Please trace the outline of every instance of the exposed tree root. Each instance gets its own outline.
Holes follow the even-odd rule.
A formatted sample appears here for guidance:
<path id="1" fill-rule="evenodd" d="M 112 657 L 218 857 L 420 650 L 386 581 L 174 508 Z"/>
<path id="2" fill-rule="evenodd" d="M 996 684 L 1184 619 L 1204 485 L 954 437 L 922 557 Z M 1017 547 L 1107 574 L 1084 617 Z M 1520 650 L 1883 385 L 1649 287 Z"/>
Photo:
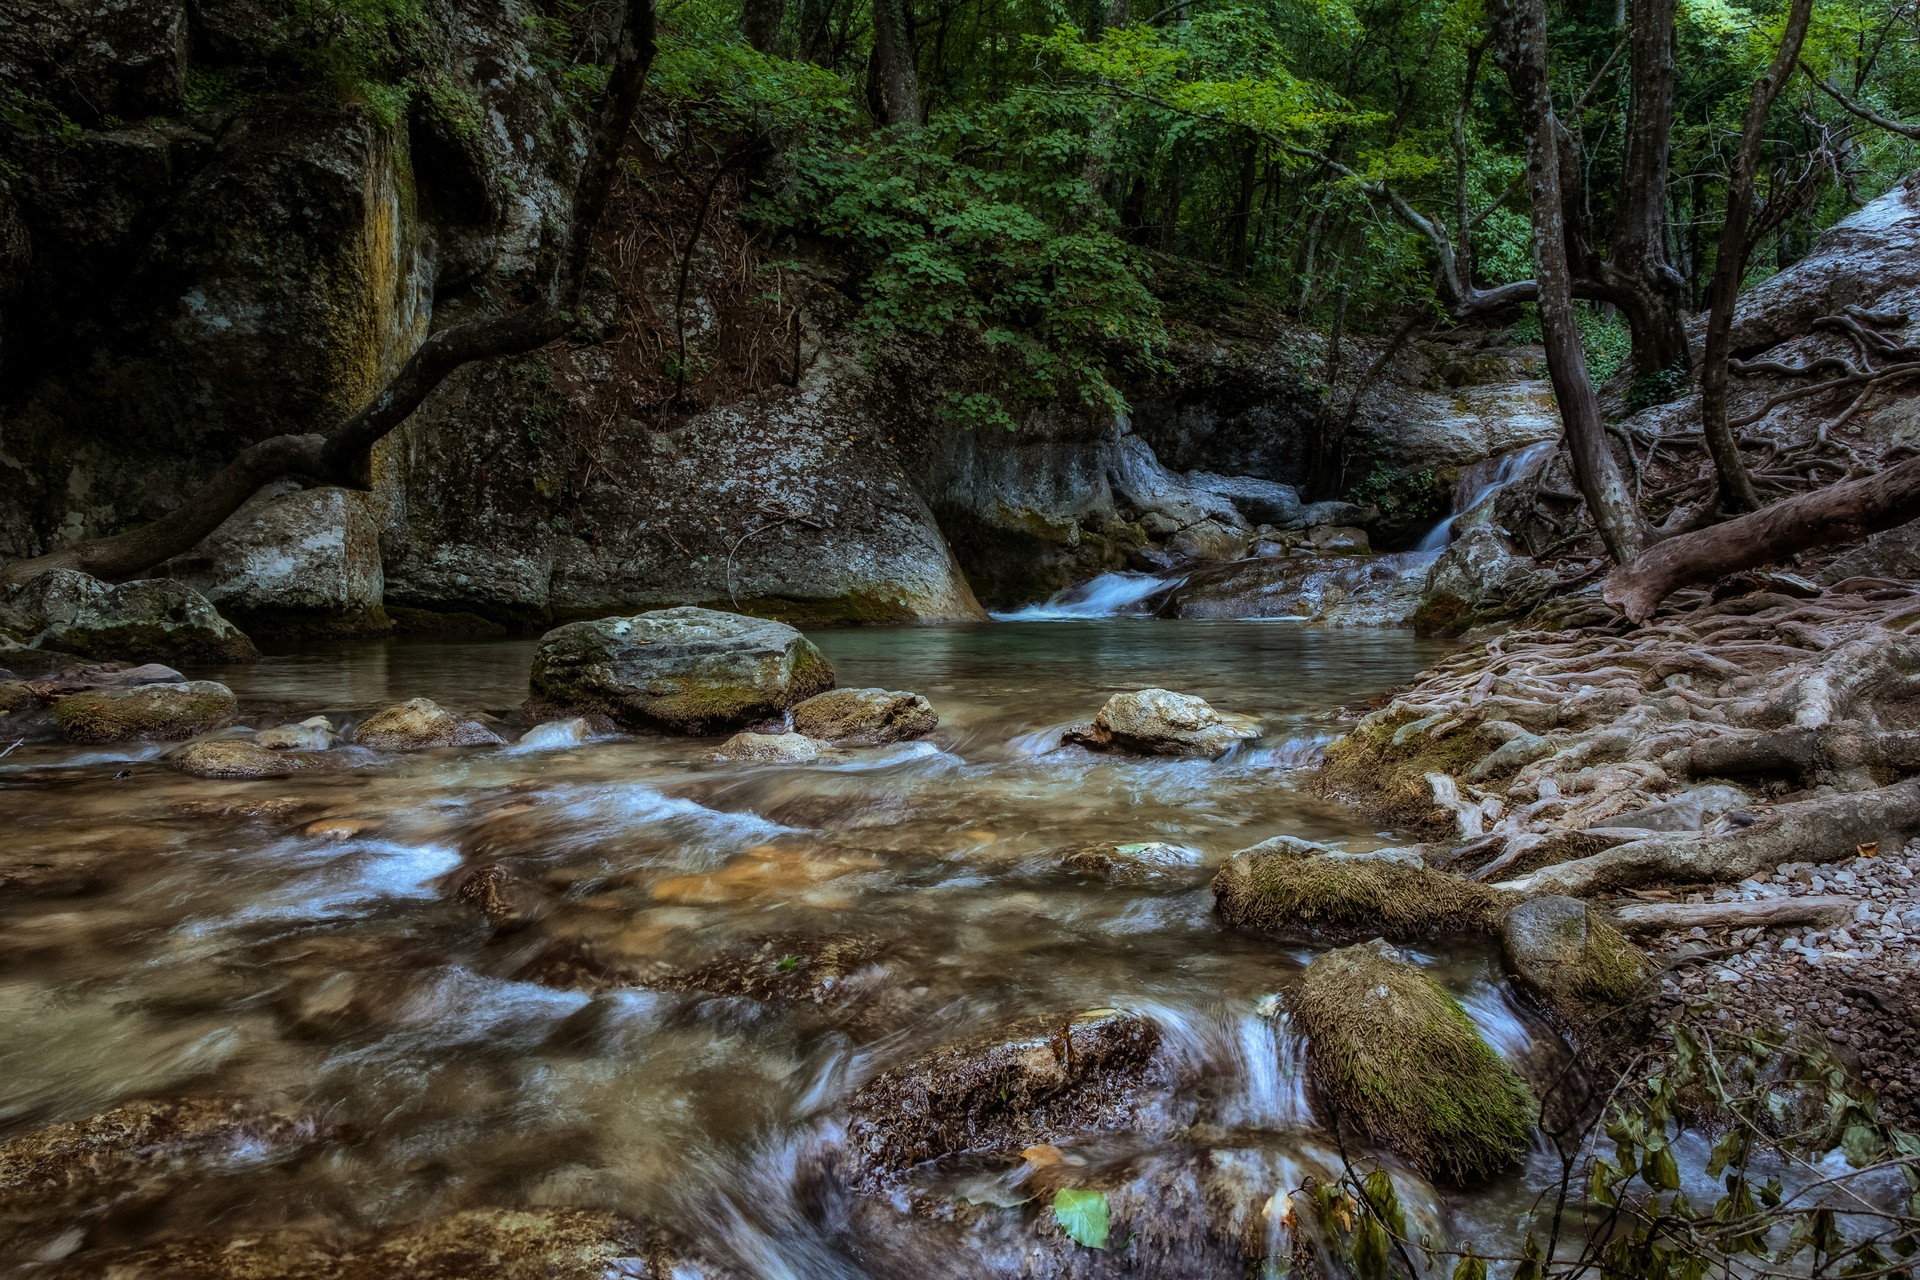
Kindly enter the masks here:
<path id="1" fill-rule="evenodd" d="M 1851 918 L 1860 899 L 1838 895 L 1807 895 L 1769 899 L 1695 903 L 1647 903 L 1616 908 L 1612 914 L 1613 925 L 1625 933 L 1677 932 L 1699 927 L 1708 930 L 1834 924 Z"/>

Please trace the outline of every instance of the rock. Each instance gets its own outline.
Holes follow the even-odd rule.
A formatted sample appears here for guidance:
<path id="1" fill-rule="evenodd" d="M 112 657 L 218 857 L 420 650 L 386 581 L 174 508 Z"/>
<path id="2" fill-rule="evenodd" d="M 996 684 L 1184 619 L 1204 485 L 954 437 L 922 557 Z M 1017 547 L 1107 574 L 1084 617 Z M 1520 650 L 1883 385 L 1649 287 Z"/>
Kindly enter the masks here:
<path id="1" fill-rule="evenodd" d="M 0 716 L 9 716 L 21 712 L 36 709 L 41 705 L 40 698 L 26 681 L 2 681 L 0 685 Z"/>
<path id="2" fill-rule="evenodd" d="M 155 662 L 136 666 L 118 662 L 67 665 L 29 682 L 36 694 L 44 700 L 51 700 L 72 693 L 111 688 L 123 688 L 156 683 L 178 683 L 187 680 L 184 675 L 170 667 Z"/>
<path id="3" fill-rule="evenodd" d="M 1259 727 L 1251 717 L 1219 712 L 1200 697 L 1152 688 L 1112 695 L 1090 726 L 1068 732 L 1067 740 L 1098 749 L 1116 749 L 1144 754 L 1201 756 L 1216 759 L 1239 742 L 1259 737 Z"/>
<path id="4" fill-rule="evenodd" d="M 251 641 L 199 594 L 184 584 L 162 578 L 110 585 L 71 570 L 52 570 L 0 592 L 0 622 L 10 616 L 22 621 L 35 646 L 96 658 L 121 658 L 146 661 L 225 663 L 252 661 L 258 655 Z"/>
<path id="5" fill-rule="evenodd" d="M 1124 1128 L 1137 1112 L 1159 1040 L 1159 1030 L 1144 1017 L 1115 1010 L 1099 1010 L 1080 1014 L 1029 1018 L 881 1073 L 857 1090 L 848 1103 L 848 1149 L 857 1166 L 856 1183 L 869 1190 L 889 1185 L 914 1165 L 960 1152 L 994 1152 L 1016 1155 L 1024 1148 L 1083 1132 Z"/>
<path id="6" fill-rule="evenodd" d="M 1167 540 L 1166 551 L 1181 561 L 1231 561 L 1245 556 L 1249 548 L 1249 539 L 1244 529 L 1224 525 L 1215 520 L 1207 519 L 1181 529 Z"/>
<path id="7" fill-rule="evenodd" d="M 490 729 L 476 721 L 459 719 L 428 698 L 416 698 L 378 711 L 360 722 L 353 731 L 352 742 L 374 750 L 403 752 L 448 747 L 503 745 L 503 740 Z"/>
<path id="8" fill-rule="evenodd" d="M 1437 805 L 1428 775 L 1436 773 L 1455 778 L 1464 774 L 1510 740 L 1480 725 L 1462 724 L 1447 716 L 1417 717 L 1400 709 L 1382 709 L 1363 717 L 1353 729 L 1327 747 L 1317 783 L 1324 793 L 1363 806 L 1372 819 L 1386 825 L 1419 827 L 1422 835 L 1458 834 L 1455 815 Z"/>
<path id="9" fill-rule="evenodd" d="M 640 982 L 649 989 L 687 991 L 773 1002 L 788 1002 L 838 1006 L 860 996 L 872 994 L 873 979 L 884 975 L 878 963 L 884 957 L 887 946 L 874 937 L 848 934 L 783 934 L 751 940 L 704 964 L 647 975 Z"/>
<path id="10" fill-rule="evenodd" d="M 871 746 L 923 737 L 938 727 L 939 717 L 927 699 L 918 694 L 868 688 L 831 690 L 797 703 L 792 709 L 791 720 L 794 731 L 808 737 L 844 745 Z"/>
<path id="11" fill-rule="evenodd" d="M 87 862 L 35 862 L 0 863 L 0 898 L 56 898 L 82 896 L 100 890 L 107 882 L 100 866 Z"/>
<path id="12" fill-rule="evenodd" d="M 198 590 L 216 606 L 256 635 L 331 637 L 382 634 L 391 629 L 383 609 L 384 580 L 378 530 L 363 495 L 332 487 L 304 489 L 281 483 L 255 496 L 191 551 L 162 565 L 165 574 Z"/>
<path id="13" fill-rule="evenodd" d="M 1338 1108 L 1341 1115 L 1433 1176 L 1459 1184 L 1481 1179 L 1510 1166 L 1527 1149 L 1534 1106 L 1525 1083 L 1483 1039 L 1462 1007 L 1428 975 L 1378 939 L 1317 956 L 1287 1003 L 1306 1037 L 1315 1088 Z"/>
<path id="14" fill-rule="evenodd" d="M 541 706 L 606 716 L 625 727 L 698 734 L 739 727 L 783 714 L 795 704 L 833 687 L 833 666 L 798 630 L 780 623 L 702 608 L 682 607 L 619 618 L 569 624 L 543 636 L 529 677 L 534 702 Z"/>
<path id="15" fill-rule="evenodd" d="M 242 739 L 212 739 L 192 743 L 172 755 L 168 761 L 182 772 L 201 778 L 254 779 L 285 777 L 299 770 L 302 763 L 298 760 Z"/>
<path id="16" fill-rule="evenodd" d="M 1310 531 L 1305 541 L 1309 554 L 1334 555 L 1371 555 L 1371 547 L 1365 529 L 1350 526 L 1328 525 L 1315 528 Z"/>
<path id="17" fill-rule="evenodd" d="M 67 740 L 86 743 L 102 743 L 141 740 L 170 741 L 186 739 L 211 730 L 233 714 L 237 702 L 227 686 L 206 680 L 84 692 L 62 698 L 53 707 L 54 720 Z"/>
<path id="18" fill-rule="evenodd" d="M 1196 489 L 1226 500 L 1247 523 L 1270 525 L 1278 529 L 1301 528 L 1303 507 L 1297 490 L 1293 486 L 1249 476 L 1231 476 L 1203 471 L 1187 472 L 1186 481 Z"/>
<path id="19" fill-rule="evenodd" d="M 1636 1046 L 1645 1035 L 1652 1001 L 1654 968 L 1643 954 L 1583 900 L 1545 895 L 1518 903 L 1508 914 L 1502 930 L 1503 951 L 1509 973 L 1571 1039 L 1576 1050 L 1596 1061 L 1612 1062 Z"/>
<path id="20" fill-rule="evenodd" d="M 286 1114 L 259 1102 L 226 1099 L 129 1102 L 88 1118 L 42 1128 L 0 1144 L 0 1197 L 15 1205 L 78 1196 L 92 1201 L 138 1180 L 190 1164 L 209 1166 L 244 1155 L 291 1149 L 319 1136 L 311 1117 Z"/>
<path id="21" fill-rule="evenodd" d="M 1487 524 L 1470 526 L 1445 549 L 1427 576 L 1425 593 L 1412 624 L 1421 635 L 1452 636 L 1486 623 L 1523 616 L 1547 598 L 1557 586 L 1558 576 L 1530 558 L 1515 554 L 1499 531 Z"/>
<path id="22" fill-rule="evenodd" d="M 547 895 L 518 877 L 500 863 L 457 873 L 450 886 L 452 899 L 480 911 L 499 934 L 515 932 L 543 918 L 550 911 L 551 903 Z"/>
<path id="23" fill-rule="evenodd" d="M 1169 593 L 1162 615 L 1183 618 L 1285 618 L 1339 626 L 1405 626 L 1418 609 L 1429 566 L 1426 557 L 1405 553 L 1379 556 L 1295 554 L 1279 558 L 1256 558 L 1197 572 Z"/>
<path id="24" fill-rule="evenodd" d="M 256 745 L 274 751 L 301 750 L 323 750 L 333 745 L 335 738 L 334 726 L 325 716 L 315 716 L 296 724 L 288 724 L 256 731 L 253 740 Z"/>
<path id="25" fill-rule="evenodd" d="M 1072 870 L 1101 876 L 1116 884 L 1140 884 L 1176 876 L 1184 872 L 1190 872 L 1201 864 L 1202 856 L 1199 851 L 1183 846 L 1151 841 L 1147 842 L 1108 842 L 1083 846 L 1066 851 L 1061 858 L 1062 865 Z"/>
<path id="26" fill-rule="evenodd" d="M 1280 836 L 1235 853 L 1219 870 L 1212 884 L 1220 917 L 1231 926 L 1300 937 L 1324 938 L 1341 941 L 1377 936 L 1408 942 L 1463 935 L 1490 935 L 1498 929 L 1506 906 L 1504 895 L 1484 885 L 1424 867 L 1411 850 L 1388 850 L 1375 854 L 1338 854 L 1306 841 Z"/>
<path id="27" fill-rule="evenodd" d="M 821 756 L 820 746 L 811 738 L 801 733 L 765 734 L 743 731 L 732 736 L 710 755 L 716 761 L 758 764 L 776 763 L 801 764 L 816 762 Z"/>

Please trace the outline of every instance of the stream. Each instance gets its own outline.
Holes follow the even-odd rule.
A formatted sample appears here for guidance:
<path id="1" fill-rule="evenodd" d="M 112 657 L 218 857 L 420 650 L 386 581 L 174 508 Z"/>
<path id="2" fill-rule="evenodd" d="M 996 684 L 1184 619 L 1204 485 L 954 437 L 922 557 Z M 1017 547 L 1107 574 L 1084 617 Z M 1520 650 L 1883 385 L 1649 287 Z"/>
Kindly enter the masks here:
<path id="1" fill-rule="evenodd" d="M 1140 1142 L 1202 1147 L 1256 1215 L 1308 1173 L 1338 1173 L 1339 1156 L 1307 1103 L 1300 1042 L 1274 1004 L 1313 951 L 1227 930 L 1215 920 L 1207 881 L 1228 853 L 1281 833 L 1363 850 L 1394 841 L 1311 792 L 1306 772 L 1350 708 L 1410 678 L 1445 650 L 1402 631 L 1324 631 L 1283 624 L 1109 619 L 818 632 L 843 685 L 916 690 L 933 701 L 942 725 L 929 741 L 853 751 L 817 765 L 748 767 L 704 762 L 717 739 L 590 738 L 548 726 L 503 749 L 372 758 L 353 771 L 258 782 L 196 781 L 157 761 L 163 747 L 121 751 L 30 743 L 0 761 L 9 855 L 76 867 L 100 883 L 90 897 L 0 905 L 0 1140 L 143 1096 L 269 1096 L 310 1109 L 355 1138 L 288 1160 L 262 1153 L 84 1220 L 87 1247 L 303 1226 L 353 1235 L 475 1205 L 577 1205 L 681 1225 L 715 1256 L 767 1277 L 879 1276 L 821 1225 L 808 1187 L 840 1133 L 839 1102 L 873 1073 L 1020 1015 L 1119 1007 L 1152 1017 L 1181 1086 Z M 533 641 L 389 641 L 287 653 L 221 672 L 257 726 L 324 713 L 340 723 L 409 696 L 502 713 L 522 700 Z M 860 958 L 844 999 L 767 1001 L 629 984 L 584 991 L 532 980 L 556 939 L 588 949 L 599 964 L 641 974 L 683 973 L 748 947 L 807 955 L 844 945 Z M 1047 748 L 1118 689 L 1173 687 L 1262 720 L 1265 737 L 1219 762 L 1123 758 Z M 1512 1241 L 1556 1163 L 1538 1150 L 1526 1169 L 1468 1193 L 1438 1191 L 1381 1152 L 1422 1224 L 1491 1249 Z M 1457 995 L 1496 1048 L 1533 1073 L 1558 1042 L 1516 1005 L 1490 951 L 1418 955 Z M 475 911 L 447 897 L 449 876 L 476 859 L 498 861 L 546 889 L 555 907 L 534 935 L 494 937 Z M 1144 884 L 1118 884 L 1061 866 L 1062 850 L 1096 841 L 1161 842 L 1161 870 Z M 80 1244 L 78 1232 L 33 1246 L 45 1257 Z M 1002 1273 L 988 1241 L 980 1274 Z"/>

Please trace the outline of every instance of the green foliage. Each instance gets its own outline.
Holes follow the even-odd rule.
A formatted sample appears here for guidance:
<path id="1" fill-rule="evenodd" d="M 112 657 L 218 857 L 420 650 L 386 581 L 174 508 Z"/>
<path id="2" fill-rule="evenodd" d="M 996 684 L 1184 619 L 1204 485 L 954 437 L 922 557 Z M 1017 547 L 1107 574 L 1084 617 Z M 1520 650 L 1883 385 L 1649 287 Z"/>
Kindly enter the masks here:
<path id="1" fill-rule="evenodd" d="M 291 0 L 280 25 L 280 47 L 306 72 L 330 84 L 344 96 L 361 101 L 380 124 L 390 130 L 398 127 L 414 86 L 404 75 L 428 39 L 427 17 L 421 0 Z"/>
<path id="2" fill-rule="evenodd" d="M 1104 1194 L 1099 1191 L 1062 1188 L 1055 1195 L 1052 1206 L 1055 1221 L 1075 1242 L 1087 1248 L 1105 1249 L 1109 1235 L 1108 1205 Z"/>

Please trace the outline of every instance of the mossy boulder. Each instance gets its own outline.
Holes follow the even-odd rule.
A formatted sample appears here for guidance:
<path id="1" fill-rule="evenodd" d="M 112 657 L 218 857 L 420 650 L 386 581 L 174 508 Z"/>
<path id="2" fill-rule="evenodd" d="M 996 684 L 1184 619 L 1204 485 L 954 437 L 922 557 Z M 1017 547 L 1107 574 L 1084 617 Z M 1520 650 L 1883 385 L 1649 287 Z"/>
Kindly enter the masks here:
<path id="1" fill-rule="evenodd" d="M 1351 731 L 1328 746 L 1316 782 L 1323 793 L 1358 806 L 1376 822 L 1413 829 L 1423 835 L 1453 834 L 1453 812 L 1435 806 L 1429 772 L 1460 778 L 1501 744 L 1476 723 L 1436 714 L 1423 718 L 1403 708 L 1391 706 L 1365 716 Z"/>
<path id="2" fill-rule="evenodd" d="M 1403 849 L 1346 855 L 1292 837 L 1277 837 L 1233 854 L 1212 882 L 1218 912 L 1226 923 L 1243 929 L 1340 941 L 1383 936 L 1401 941 L 1496 933 L 1506 910 L 1507 896 L 1488 886 L 1424 867 L 1417 855 Z"/>
<path id="3" fill-rule="evenodd" d="M 1587 903 L 1571 897 L 1545 896 L 1522 901 L 1507 914 L 1502 933 L 1503 952 L 1509 973 L 1585 1055 L 1612 1058 L 1645 1038 L 1650 1014 L 1649 988 L 1654 969 L 1648 958 Z"/>
<path id="4" fill-rule="evenodd" d="M 1487 1177 L 1513 1164 L 1526 1148 L 1536 1107 L 1524 1081 L 1484 1040 L 1458 1001 L 1382 939 L 1321 954 L 1309 966 L 1288 1005 L 1308 1039 L 1308 1057 L 1316 1091 L 1346 1118 L 1435 1177 L 1462 1184 Z"/>
<path id="5" fill-rule="evenodd" d="M 792 707 L 792 726 L 796 732 L 819 740 L 854 746 L 879 745 L 922 737 L 938 727 L 939 717 L 927 699 L 916 693 L 869 689 L 837 689 L 808 698 Z"/>
<path id="6" fill-rule="evenodd" d="M 1067 740 L 1097 749 L 1110 749 L 1142 754 L 1217 758 L 1239 743 L 1259 736 L 1259 725 L 1249 717 L 1218 711 L 1200 697 L 1157 688 L 1113 694 L 1090 725 L 1070 731 Z"/>
<path id="7" fill-rule="evenodd" d="M 8 616 L 23 623 L 35 646 L 85 657 L 175 662 L 224 663 L 247 662 L 259 657 L 253 643 L 201 594 L 182 583 L 166 579 L 141 580 L 111 585 L 72 570 L 51 570 L 6 590 L 0 600 Z"/>
<path id="8" fill-rule="evenodd" d="M 354 729 L 353 740 L 357 745 L 381 751 L 410 751 L 449 747 L 502 745 L 503 739 L 479 722 L 458 717 L 427 698 L 416 698 L 378 711 L 363 721 Z"/>
<path id="9" fill-rule="evenodd" d="M 785 713 L 794 705 L 834 687 L 834 672 L 830 661 L 798 631 L 782 623 L 694 607 L 680 607 L 629 617 L 570 623 L 543 636 L 530 673 L 531 701 L 540 712 L 602 715 L 622 727 L 699 734 L 739 728 Z"/>
<path id="10" fill-rule="evenodd" d="M 209 731 L 233 714 L 237 701 L 227 686 L 206 680 L 96 690 L 73 694 L 59 700 L 53 707 L 54 720 L 67 740 L 83 743 L 184 740 Z"/>

